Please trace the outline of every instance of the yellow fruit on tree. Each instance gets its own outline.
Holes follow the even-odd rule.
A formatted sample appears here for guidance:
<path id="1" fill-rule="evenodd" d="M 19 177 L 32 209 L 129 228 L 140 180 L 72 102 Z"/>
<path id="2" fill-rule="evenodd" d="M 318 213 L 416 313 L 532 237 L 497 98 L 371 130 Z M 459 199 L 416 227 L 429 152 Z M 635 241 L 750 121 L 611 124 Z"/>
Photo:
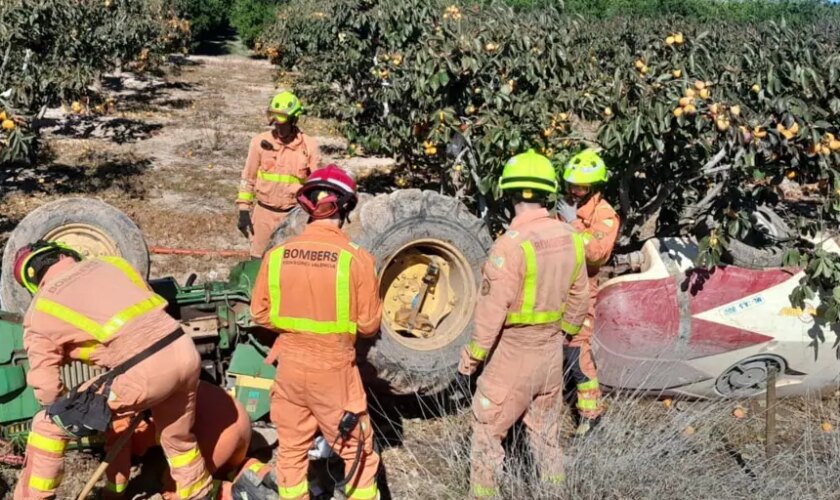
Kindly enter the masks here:
<path id="1" fill-rule="evenodd" d="M 686 106 L 685 105 L 684 111 L 688 116 L 693 115 L 697 112 L 697 108 L 694 104 L 690 104 Z"/>
<path id="2" fill-rule="evenodd" d="M 703 81 L 697 80 L 694 85 L 695 87 L 698 91 L 702 90 L 706 88 L 705 82 Z"/>
<path id="3" fill-rule="evenodd" d="M 609 117 L 612 116 L 613 112 L 611 108 L 610 107 L 606 107 L 605 109 L 604 107 L 603 113 L 605 117 Z"/>
<path id="4" fill-rule="evenodd" d="M 682 74 L 682 70 L 678 69 L 676 69 L 672 71 L 672 76 L 675 78 L 681 78 Z"/>
<path id="5" fill-rule="evenodd" d="M 648 73 L 649 71 L 649 67 L 645 65 L 640 69 L 640 73 L 643 74 L 643 75 Z"/>
<path id="6" fill-rule="evenodd" d="M 476 109 L 475 106 L 471 105 L 466 108 L 466 113 L 467 115 L 471 115 L 475 113 Z"/>
<path id="7" fill-rule="evenodd" d="M 485 44 L 485 50 L 488 52 L 494 52 L 497 48 L 498 47 L 497 44 L 491 42 L 487 42 L 489 43 Z"/>
<path id="8" fill-rule="evenodd" d="M 705 88 L 701 90 L 699 94 L 700 98 L 706 100 L 710 98 L 710 93 L 708 89 L 706 88 Z"/>
<path id="9" fill-rule="evenodd" d="M 715 115 L 719 114 L 720 110 L 720 106 L 718 103 L 714 103 L 710 105 L 710 114 Z"/>
<path id="10" fill-rule="evenodd" d="M 820 150 L 820 154 L 824 156 L 829 156 L 831 153 L 831 149 L 827 146 L 821 146 Z"/>
<path id="11" fill-rule="evenodd" d="M 788 179 L 793 180 L 797 177 L 797 175 L 796 171 L 792 170 L 791 170 L 787 172 L 786 176 Z"/>
<path id="12" fill-rule="evenodd" d="M 836 140 L 834 140 L 830 142 L 829 145 L 830 150 L 835 151 L 840 150 L 840 141 Z"/>
<path id="13" fill-rule="evenodd" d="M 732 415 L 737 419 L 742 419 L 746 417 L 746 412 L 743 408 L 739 407 L 736 407 L 733 411 Z"/>
<path id="14" fill-rule="evenodd" d="M 1 111 L 3 112 L 0 112 L 0 122 L 1 122 L 7 119 L 7 115 L 5 111 Z"/>
<path id="15" fill-rule="evenodd" d="M 670 46 L 674 44 L 675 42 L 675 37 L 673 36 L 667 36 L 665 40 L 666 45 Z"/>
<path id="16" fill-rule="evenodd" d="M 548 137 L 550 137 L 553 133 L 553 129 L 551 128 L 547 128 L 543 130 L 543 136 L 547 138 Z"/>
<path id="17" fill-rule="evenodd" d="M 685 40 L 684 37 L 682 33 L 675 33 L 674 36 L 674 42 L 678 45 L 679 45 L 683 44 Z"/>
<path id="18" fill-rule="evenodd" d="M 754 93 L 758 93 L 762 90 L 761 89 L 760 85 L 756 84 L 755 84 L 751 87 L 751 91 Z"/>
<path id="19" fill-rule="evenodd" d="M 754 131 L 753 132 L 754 137 L 761 139 L 765 138 L 767 136 L 767 132 L 760 127 L 755 127 Z"/>
<path id="20" fill-rule="evenodd" d="M 679 100 L 679 105 L 684 108 L 685 107 L 693 103 L 693 98 L 689 97 L 684 97 Z"/>
<path id="21" fill-rule="evenodd" d="M 741 111 L 740 106 L 735 105 L 730 108 L 730 112 L 732 116 L 738 117 L 740 115 Z"/>
<path id="22" fill-rule="evenodd" d="M 425 151 L 426 155 L 431 156 L 433 156 L 437 154 L 437 148 L 434 146 L 432 146 L 425 149 Z"/>
<path id="23" fill-rule="evenodd" d="M 674 116 L 678 118 L 678 117 L 682 116 L 683 112 L 683 108 L 679 107 L 675 109 L 674 108 L 673 114 Z"/>
<path id="24" fill-rule="evenodd" d="M 684 93 L 686 97 L 692 97 L 692 98 L 696 96 L 696 92 L 693 90 L 695 89 L 687 88 Z"/>
<path id="25" fill-rule="evenodd" d="M 833 429 L 833 425 L 829 422 L 824 420 L 821 424 L 821 430 L 826 433 L 830 433 Z"/>
<path id="26" fill-rule="evenodd" d="M 71 105 L 71 110 L 75 113 L 79 113 L 82 111 L 82 107 L 80 103 L 78 101 L 74 101 Z"/>
<path id="27" fill-rule="evenodd" d="M 9 131 L 14 130 L 16 126 L 15 122 L 9 119 L 4 119 L 2 122 L 2 128 L 5 130 Z"/>
<path id="28" fill-rule="evenodd" d="M 635 61 L 635 68 L 639 70 L 640 70 L 645 66 L 645 62 L 643 60 L 639 59 Z"/>
<path id="29" fill-rule="evenodd" d="M 722 118 L 718 118 L 716 121 L 716 126 L 719 131 L 724 132 L 728 130 L 730 126 L 730 122 L 727 120 Z"/>
<path id="30" fill-rule="evenodd" d="M 663 405 L 666 410 L 669 409 L 671 409 L 673 405 L 673 401 L 671 398 L 667 398 L 663 400 Z"/>
<path id="31" fill-rule="evenodd" d="M 565 121 L 568 119 L 568 115 L 565 113 L 560 113 L 558 117 L 560 121 Z"/>

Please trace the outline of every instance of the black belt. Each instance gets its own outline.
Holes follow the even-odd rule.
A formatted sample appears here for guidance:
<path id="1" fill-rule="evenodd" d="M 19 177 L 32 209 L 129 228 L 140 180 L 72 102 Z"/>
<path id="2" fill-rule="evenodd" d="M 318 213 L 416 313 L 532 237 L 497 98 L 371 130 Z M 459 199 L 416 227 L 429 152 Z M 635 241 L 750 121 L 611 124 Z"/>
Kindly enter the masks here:
<path id="1" fill-rule="evenodd" d="M 283 208 L 272 207 L 263 203 L 259 201 L 257 201 L 257 205 L 261 206 L 260 207 L 272 212 L 279 213 L 285 213 L 290 211 L 295 207 Z"/>

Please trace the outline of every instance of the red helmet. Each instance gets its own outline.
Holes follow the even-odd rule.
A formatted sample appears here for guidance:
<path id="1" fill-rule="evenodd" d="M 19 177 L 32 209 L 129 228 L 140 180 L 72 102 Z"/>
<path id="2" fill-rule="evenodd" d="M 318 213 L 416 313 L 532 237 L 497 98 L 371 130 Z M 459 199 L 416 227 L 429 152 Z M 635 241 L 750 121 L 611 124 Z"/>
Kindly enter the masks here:
<path id="1" fill-rule="evenodd" d="M 357 187 L 354 179 L 338 166 L 332 164 L 312 172 L 298 192 L 297 201 L 306 212 L 314 219 L 320 219 L 329 218 L 338 212 L 343 218 L 356 206 L 358 199 L 356 192 Z"/>
<path id="2" fill-rule="evenodd" d="M 59 242 L 48 242 L 40 240 L 39 241 L 21 248 L 16 252 L 13 270 L 13 275 L 18 284 L 24 287 L 33 294 L 37 292 L 39 285 L 37 278 L 37 272 L 32 265 L 36 257 L 54 254 L 56 261 L 60 255 L 66 255 L 78 261 L 82 260 L 82 255 L 75 250 Z"/>

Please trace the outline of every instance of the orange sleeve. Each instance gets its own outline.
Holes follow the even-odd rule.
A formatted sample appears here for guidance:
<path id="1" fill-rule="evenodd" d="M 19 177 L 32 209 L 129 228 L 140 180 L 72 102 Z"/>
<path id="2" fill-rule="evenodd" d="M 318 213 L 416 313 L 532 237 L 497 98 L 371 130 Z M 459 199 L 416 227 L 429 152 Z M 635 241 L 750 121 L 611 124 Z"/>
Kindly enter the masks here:
<path id="1" fill-rule="evenodd" d="M 255 137 L 250 141 L 248 154 L 245 165 L 242 172 L 238 194 L 236 202 L 238 208 L 242 210 L 248 209 L 253 203 L 254 199 L 254 191 L 260 160 L 260 151 L 261 147 L 259 138 Z"/>
<path id="2" fill-rule="evenodd" d="M 39 332 L 35 326 L 28 326 L 24 333 L 24 346 L 29 362 L 29 370 L 27 374 L 27 384 L 33 387 L 35 397 L 41 405 L 49 405 L 56 401 L 64 391 L 65 387 L 60 378 L 60 367 L 64 358 L 62 346 L 54 342 L 48 332 Z"/>
<path id="3" fill-rule="evenodd" d="M 362 336 L 371 336 L 379 332 L 382 313 L 382 305 L 379 293 L 379 283 L 376 275 L 374 259 L 368 253 L 358 255 L 353 261 L 353 265 L 351 269 L 351 277 L 356 285 L 355 290 L 356 315 L 357 331 Z"/>
<path id="4" fill-rule="evenodd" d="M 485 358 L 493 346 L 505 323 L 507 315 L 519 295 L 524 275 L 524 264 L 522 252 L 512 239 L 503 236 L 494 246 L 487 261 L 482 268 L 482 280 L 479 299 L 474 314 L 475 329 L 470 343 L 467 348 L 471 358 L 481 361 Z"/>
<path id="5" fill-rule="evenodd" d="M 608 261 L 612 253 L 619 231 L 620 222 L 616 213 L 608 204 L 602 203 L 596 209 L 591 226 L 583 233 L 586 241 L 586 260 L 588 265 L 593 266 L 602 266 Z"/>
<path id="6" fill-rule="evenodd" d="M 271 327 L 270 316 L 270 298 L 268 286 L 268 265 L 270 253 L 267 253 L 263 260 L 252 290 L 250 310 L 253 322 L 259 325 L 269 328 Z"/>
<path id="7" fill-rule="evenodd" d="M 587 270 L 585 265 L 581 265 L 576 276 L 570 277 L 571 284 L 566 303 L 566 308 L 561 327 L 567 334 L 576 335 L 580 330 L 583 324 L 589 309 L 590 300 L 589 285 Z"/>

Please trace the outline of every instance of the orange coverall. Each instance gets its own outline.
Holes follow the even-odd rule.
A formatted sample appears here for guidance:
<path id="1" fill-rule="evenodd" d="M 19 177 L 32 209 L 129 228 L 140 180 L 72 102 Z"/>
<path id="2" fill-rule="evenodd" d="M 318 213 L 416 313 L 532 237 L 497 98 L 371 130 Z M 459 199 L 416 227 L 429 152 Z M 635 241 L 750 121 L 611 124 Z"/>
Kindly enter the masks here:
<path id="1" fill-rule="evenodd" d="M 216 479 L 227 480 L 229 474 L 238 472 L 245 461 L 251 438 L 251 425 L 249 417 L 243 406 L 220 387 L 201 380 L 198 386 L 196 404 L 196 416 L 193 428 L 201 454 L 209 471 Z M 121 498 L 130 477 L 132 457 L 142 457 L 152 448 L 158 446 L 156 425 L 153 417 L 150 421 L 142 421 L 134 431 L 131 439 L 114 459 L 106 471 L 108 482 L 108 498 Z M 108 448 L 112 445 L 128 427 L 132 416 L 127 416 L 113 422 L 113 431 L 108 433 Z M 171 475 L 167 472 L 163 479 L 163 497 L 167 500 L 179 498 Z"/>
<path id="2" fill-rule="evenodd" d="M 471 341 L 462 354 L 459 371 L 464 374 L 473 374 L 480 363 L 492 352 L 478 381 L 473 404 L 473 436 L 471 456 L 471 486 L 473 498 L 498 496 L 496 477 L 502 467 L 505 455 L 502 442 L 510 428 L 523 415 L 532 449 L 543 481 L 560 483 L 564 478 L 559 429 L 563 381 L 563 345 L 566 334 L 575 335 L 580 329 L 588 309 L 589 297 L 581 237 L 570 226 L 551 217 L 545 208 L 527 212 L 514 218 L 507 233 L 496 241 L 482 272 L 481 298 L 475 309 L 475 330 Z"/>
<path id="3" fill-rule="evenodd" d="M 302 234 L 271 250 L 264 259 L 253 290 L 251 312 L 256 323 L 279 332 L 267 362 L 279 361 L 272 390 L 271 418 L 277 429 L 280 446 L 277 461 L 279 496 L 283 499 L 308 499 L 307 454 L 319 429 L 330 445 L 336 442 L 339 423 L 345 411 L 362 415 L 348 442 L 340 442 L 337 451 L 344 460 L 348 472 L 354 459 L 361 433 L 365 448 L 356 475 L 346 487 L 347 497 L 353 499 L 374 499 L 378 493 L 376 478 L 380 458 L 373 450 L 373 435 L 367 411 L 366 397 L 355 361 L 355 332 L 368 337 L 379 330 L 382 308 L 373 257 L 350 241 L 340 229 L 325 221 L 316 221 L 309 224 Z"/>
<path id="4" fill-rule="evenodd" d="M 180 324 L 165 313 L 166 301 L 153 293 L 129 263 L 117 257 L 104 257 L 78 262 L 65 257 L 49 269 L 24 318 L 24 345 L 30 365 L 27 380 L 39 402 L 45 406 L 54 403 L 65 390 L 60 377 L 60 366 L 71 360 L 80 360 L 108 369 L 115 367 L 177 329 Z M 173 466 L 172 472 L 182 498 L 198 498 L 210 491 L 211 483 L 192 431 L 200 363 L 200 357 L 191 339 L 185 335 L 114 379 L 108 398 L 109 406 L 115 415 L 150 409 L 157 424 L 163 449 Z M 18 480 L 14 498 L 52 498 L 61 480 L 68 435 L 41 410 L 35 415 L 27 445 L 25 467 Z"/>
<path id="5" fill-rule="evenodd" d="M 273 233 L 285 219 L 290 211 L 296 204 L 296 194 L 311 172 L 319 167 L 321 158 L 318 146 L 315 140 L 299 131 L 291 142 L 287 144 L 277 139 L 272 131 L 259 134 L 251 140 L 245 166 L 243 170 L 236 205 L 241 210 L 249 210 L 253 206 L 252 218 L 253 232 L 250 251 L 251 257 L 260 258 L 267 249 Z M 265 149 L 260 145 L 264 140 L 271 144 L 272 149 Z"/>
<path id="6" fill-rule="evenodd" d="M 571 339 L 568 346 L 580 348 L 580 372 L 571 374 L 577 388 L 577 408 L 582 418 L 595 419 L 603 412 L 599 402 L 601 394 L 598 383 L 596 366 L 592 352 L 591 341 L 595 318 L 595 308 L 598 289 L 598 274 L 600 269 L 610 258 L 619 232 L 620 220 L 611 205 L 603 199 L 600 193 L 594 193 L 587 202 L 577 210 L 577 218 L 571 225 L 582 233 L 585 243 L 586 262 L 589 279 L 590 301 L 589 310 L 580 333 Z"/>

